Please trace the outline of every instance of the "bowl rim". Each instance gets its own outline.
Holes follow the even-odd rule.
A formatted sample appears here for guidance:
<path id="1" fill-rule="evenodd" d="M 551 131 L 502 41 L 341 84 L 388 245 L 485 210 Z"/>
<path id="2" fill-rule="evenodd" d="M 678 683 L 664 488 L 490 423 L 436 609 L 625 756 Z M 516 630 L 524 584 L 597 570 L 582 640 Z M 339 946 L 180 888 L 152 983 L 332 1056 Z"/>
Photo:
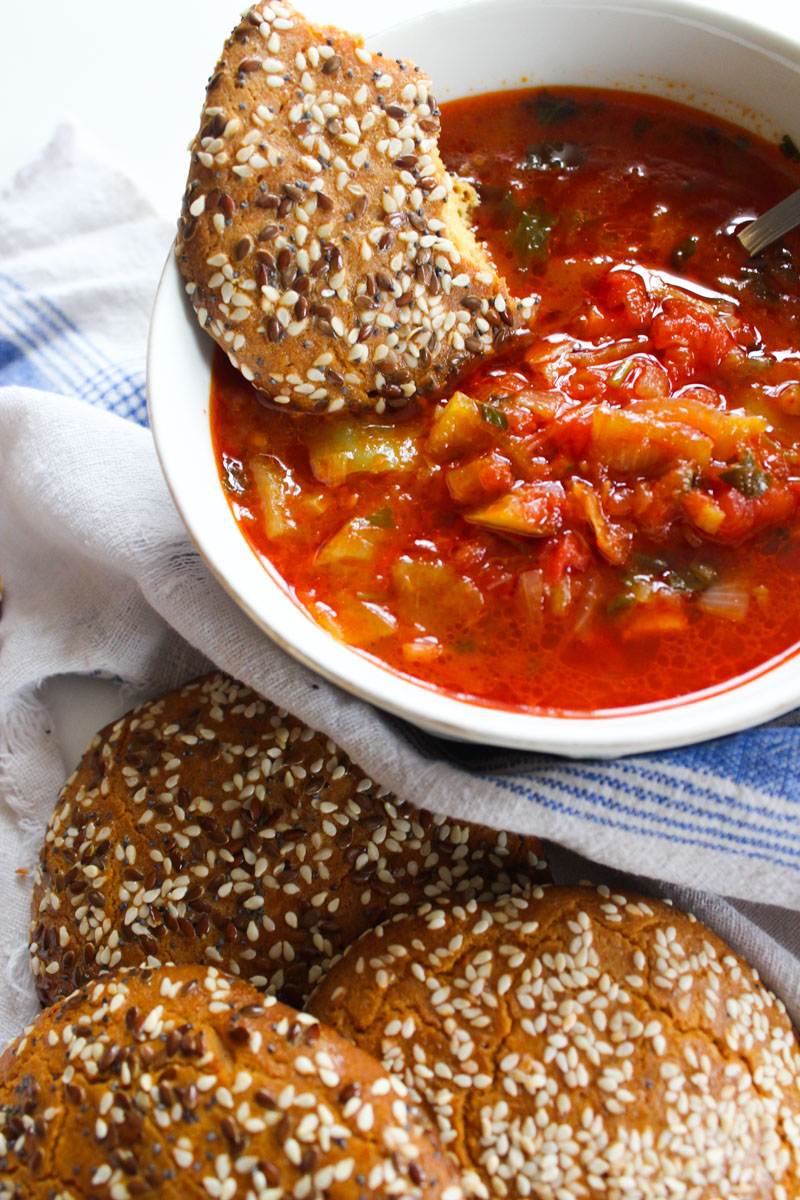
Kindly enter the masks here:
<path id="1" fill-rule="evenodd" d="M 168 389 L 162 384 L 164 356 L 174 352 L 168 329 L 182 319 L 208 370 L 205 395 L 192 407 L 202 414 L 202 425 L 211 451 L 208 409 L 212 340 L 198 329 L 171 245 L 154 300 L 147 345 L 147 401 L 151 429 L 166 484 L 188 533 L 213 576 L 261 630 L 290 655 L 332 683 L 401 719 L 445 738 L 563 755 L 571 758 L 608 757 L 674 748 L 726 735 L 785 714 L 800 703 L 800 643 L 747 673 L 713 688 L 656 704 L 584 714 L 508 709 L 450 695 L 398 673 L 362 651 L 344 644 L 322 629 L 292 597 L 277 573 L 255 554 L 240 531 L 218 479 L 215 497 L 204 496 L 226 536 L 210 539 L 202 517 L 193 465 L 185 461 L 185 446 Z M 800 73 L 800 44 L 752 21 L 687 0 L 538 0 L 537 8 L 589 10 L 664 17 L 743 41 L 749 48 L 780 59 Z M 451 19 L 454 12 L 491 9 L 493 15 L 530 6 L 529 0 L 465 0 L 461 4 L 430 10 L 369 35 L 368 43 L 434 19 Z"/>

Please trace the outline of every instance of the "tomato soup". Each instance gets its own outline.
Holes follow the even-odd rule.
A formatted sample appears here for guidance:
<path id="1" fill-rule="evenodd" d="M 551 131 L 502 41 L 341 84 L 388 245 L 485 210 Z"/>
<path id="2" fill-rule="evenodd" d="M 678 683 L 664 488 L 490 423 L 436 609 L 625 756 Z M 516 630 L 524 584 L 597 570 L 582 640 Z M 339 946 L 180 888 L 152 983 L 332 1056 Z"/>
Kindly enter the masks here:
<path id="1" fill-rule="evenodd" d="M 736 238 L 737 229 L 800 185 L 800 154 L 788 136 L 775 147 L 700 113 L 664 100 L 615 92 L 552 89 L 475 97 L 443 105 L 442 156 L 477 192 L 476 231 L 516 295 L 539 298 L 534 329 L 511 339 L 501 357 L 483 360 L 447 398 L 386 417 L 294 416 L 268 408 L 219 353 L 213 371 L 211 420 L 221 479 L 242 532 L 258 555 L 273 565 L 296 600 L 329 633 L 407 676 L 447 693 L 505 707 L 567 713 L 597 712 L 662 701 L 725 683 L 789 649 L 800 639 L 800 242 L 795 233 L 750 261 Z"/>

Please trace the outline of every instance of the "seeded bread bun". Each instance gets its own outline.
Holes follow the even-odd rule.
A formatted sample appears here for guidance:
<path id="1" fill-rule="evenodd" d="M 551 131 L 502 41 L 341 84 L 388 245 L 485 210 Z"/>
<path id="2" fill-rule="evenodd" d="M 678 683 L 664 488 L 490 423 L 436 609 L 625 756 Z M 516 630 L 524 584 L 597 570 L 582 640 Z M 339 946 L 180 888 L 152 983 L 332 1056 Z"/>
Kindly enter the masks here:
<path id="1" fill-rule="evenodd" d="M 435 1116 L 442 1141 L 463 1169 L 465 1192 L 476 1197 L 602 1197 L 606 1200 L 721 1200 L 787 1200 L 800 1196 L 800 1050 L 783 1006 L 760 983 L 755 972 L 699 922 L 655 900 L 598 889 L 550 887 L 485 905 L 443 900 L 368 933 L 344 955 L 313 995 L 309 1010 L 377 1056 Z"/>
<path id="2" fill-rule="evenodd" d="M 530 319 L 530 307 L 513 299 L 464 219 L 475 196 L 466 184 L 456 193 L 438 154 L 439 113 L 426 76 L 413 64 L 368 53 L 360 38 L 333 28 L 314 26 L 280 0 L 252 6 L 231 35 L 209 83 L 200 130 L 191 147 L 192 158 L 176 245 L 177 260 L 199 321 L 258 390 L 278 403 L 311 413 L 401 407 L 416 394 L 437 392 L 516 324 Z"/>
<path id="3" fill-rule="evenodd" d="M 131 1200 L 142 1195 L 167 1200 L 271 1200 L 326 1196 L 356 1200 L 366 1196 L 461 1200 L 457 1176 L 425 1121 L 407 1104 L 404 1084 L 386 1074 L 376 1061 L 322 1025 L 210 967 L 186 966 L 112 973 L 42 1014 L 0 1057 L 0 1200 Z"/>
<path id="4" fill-rule="evenodd" d="M 299 1005 L 331 959 L 360 934 L 396 912 L 452 889 L 467 898 L 503 893 L 515 881 L 543 877 L 540 843 L 420 811 L 377 786 L 330 741 L 228 677 L 214 673 L 134 710 L 96 736 L 59 798 L 45 838 L 32 902 L 31 955 L 39 997 L 47 1005 L 108 967 L 210 961 Z"/>

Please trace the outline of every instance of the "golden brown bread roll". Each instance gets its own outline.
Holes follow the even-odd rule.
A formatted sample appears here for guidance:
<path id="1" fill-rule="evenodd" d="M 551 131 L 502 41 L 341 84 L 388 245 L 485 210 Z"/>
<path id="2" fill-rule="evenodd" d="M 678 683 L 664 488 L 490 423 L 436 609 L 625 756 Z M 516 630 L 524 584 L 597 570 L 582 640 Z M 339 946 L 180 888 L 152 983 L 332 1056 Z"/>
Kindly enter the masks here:
<path id="1" fill-rule="evenodd" d="M 344 956 L 313 994 L 309 1009 L 382 1060 L 436 1118 L 442 1141 L 462 1167 L 465 1192 L 474 1197 L 534 1196 L 541 1200 L 592 1197 L 619 1200 L 778 1200 L 800 1196 L 800 1049 L 782 1004 L 763 987 L 754 971 L 699 922 L 659 901 L 597 889 L 549 887 L 487 904 L 442 900 L 366 934 Z"/>
<path id="2" fill-rule="evenodd" d="M 131 1200 L 147 1196 L 164 1200 L 273 1200 L 327 1196 L 356 1200 L 364 1196 L 461 1200 L 457 1176 L 429 1129 L 406 1100 L 403 1083 L 387 1075 L 376 1061 L 322 1025 L 210 967 L 171 967 L 113 972 L 40 1015 L 0 1058 L 0 1200 Z"/>
<path id="3" fill-rule="evenodd" d="M 513 882 L 544 876 L 539 842 L 458 822 L 413 808 L 376 785 L 329 740 L 226 676 L 214 673 L 141 706 L 98 734 L 60 796 L 47 832 L 34 887 L 31 930 L 32 963 L 40 1000 L 49 1004 L 110 966 L 209 961 L 299 1005 L 331 959 L 361 933 L 401 908 L 413 908 L 451 888 L 466 898 L 504 892 Z"/>
<path id="4" fill-rule="evenodd" d="M 312 412 L 402 407 L 417 393 L 435 392 L 493 346 L 515 325 L 530 318 L 530 305 L 514 301 L 464 219 L 464 189 L 457 196 L 438 154 L 439 113 L 427 78 L 414 64 L 367 52 L 360 38 L 331 27 L 315 27 L 282 0 L 254 4 L 233 32 L 211 78 L 192 158 L 176 245 L 177 260 L 200 323 L 253 385 L 277 403 Z"/>

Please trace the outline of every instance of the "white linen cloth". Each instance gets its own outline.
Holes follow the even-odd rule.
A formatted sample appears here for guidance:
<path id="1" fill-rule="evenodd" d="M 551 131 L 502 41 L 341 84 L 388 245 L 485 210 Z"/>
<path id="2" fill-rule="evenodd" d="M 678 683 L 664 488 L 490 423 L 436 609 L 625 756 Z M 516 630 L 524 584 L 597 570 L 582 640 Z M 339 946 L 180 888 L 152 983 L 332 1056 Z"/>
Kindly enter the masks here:
<path id="1" fill-rule="evenodd" d="M 150 306 L 173 231 L 156 218 L 128 179 L 82 156 L 69 129 L 61 129 L 40 160 L 21 173 L 1 197 L 0 250 L 0 573 L 6 589 L 0 636 L 0 951 L 11 965 L 0 976 L 0 1039 L 14 1035 L 36 1010 L 26 951 L 31 879 L 30 872 L 64 775 L 37 686 L 50 675 L 68 672 L 102 674 L 154 693 L 199 673 L 213 662 L 336 739 L 373 777 L 420 805 L 551 839 L 556 877 L 564 883 L 586 877 L 613 879 L 610 869 L 639 873 L 638 885 L 693 910 L 754 963 L 800 1019 L 800 791 L 795 717 L 706 746 L 612 762 L 576 763 L 557 758 L 439 742 L 343 693 L 289 658 L 249 621 L 211 576 L 189 540 L 168 495 L 145 422 L 144 355 Z"/>

